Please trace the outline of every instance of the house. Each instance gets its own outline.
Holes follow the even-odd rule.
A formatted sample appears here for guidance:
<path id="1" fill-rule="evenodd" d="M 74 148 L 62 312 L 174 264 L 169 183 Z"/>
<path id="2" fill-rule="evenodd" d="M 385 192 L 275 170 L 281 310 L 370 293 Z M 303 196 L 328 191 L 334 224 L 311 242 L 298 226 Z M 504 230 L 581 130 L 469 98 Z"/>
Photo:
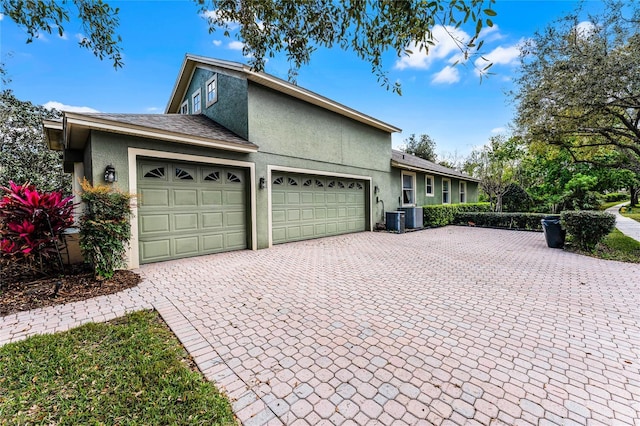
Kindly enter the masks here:
<path id="1" fill-rule="evenodd" d="M 476 180 L 449 169 L 400 158 L 391 149 L 391 135 L 400 129 L 317 94 L 267 74 L 255 72 L 245 65 L 192 55 L 186 55 L 164 114 L 65 113 L 61 121 L 45 121 L 44 128 L 50 148 L 62 151 L 65 170 L 74 174 L 74 182 L 85 177 L 94 184 L 104 182 L 106 173 L 118 178 L 116 186 L 137 195 L 134 211 L 129 266 L 184 257 L 241 249 L 259 249 L 282 243 L 358 231 L 371 231 L 375 223 L 384 221 L 384 211 L 422 202 L 422 174 L 431 176 L 434 194 L 443 183 L 467 182 L 462 201 L 475 200 Z M 460 201 L 459 191 L 450 190 L 448 202 Z M 426 201 L 439 201 L 441 194 Z"/>

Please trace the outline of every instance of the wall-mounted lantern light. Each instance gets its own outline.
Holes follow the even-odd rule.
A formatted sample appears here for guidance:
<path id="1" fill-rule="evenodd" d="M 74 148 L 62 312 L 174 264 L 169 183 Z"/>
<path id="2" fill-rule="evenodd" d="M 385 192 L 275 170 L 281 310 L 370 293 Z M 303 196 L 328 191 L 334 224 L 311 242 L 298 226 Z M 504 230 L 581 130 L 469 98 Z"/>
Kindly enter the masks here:
<path id="1" fill-rule="evenodd" d="M 374 194 L 378 194 L 379 192 L 379 188 L 376 184 L 376 186 L 374 186 Z"/>
<path id="2" fill-rule="evenodd" d="M 259 189 L 265 189 L 266 187 L 266 181 L 264 177 L 261 177 L 259 180 Z"/>
<path id="3" fill-rule="evenodd" d="M 110 183 L 117 182 L 117 175 L 114 166 L 110 164 L 105 168 L 104 177 L 104 181 Z"/>

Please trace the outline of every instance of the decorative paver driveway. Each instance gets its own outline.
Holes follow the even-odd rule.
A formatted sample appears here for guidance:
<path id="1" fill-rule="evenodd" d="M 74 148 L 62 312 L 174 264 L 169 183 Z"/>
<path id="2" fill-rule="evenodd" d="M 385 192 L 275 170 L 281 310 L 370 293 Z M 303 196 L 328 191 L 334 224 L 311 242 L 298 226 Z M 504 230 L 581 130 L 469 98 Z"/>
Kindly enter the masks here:
<path id="1" fill-rule="evenodd" d="M 186 346 L 205 375 L 227 391 L 240 420 L 246 425 L 267 424 L 519 424 L 532 425 L 638 424 L 640 417 L 640 265 L 603 261 L 547 248 L 542 234 L 457 227 L 449 227 L 400 235 L 381 233 L 363 233 L 277 246 L 269 250 L 237 252 L 143 266 L 141 271 L 146 281 L 135 289 L 91 302 L 91 315 L 85 302 L 0 318 L 0 343 L 26 335 L 25 324 L 38 331 L 62 309 L 70 320 L 57 327 L 66 328 L 89 319 L 107 319 L 128 310 L 154 305 Z M 117 303 L 117 310 L 107 308 L 110 301 Z"/>

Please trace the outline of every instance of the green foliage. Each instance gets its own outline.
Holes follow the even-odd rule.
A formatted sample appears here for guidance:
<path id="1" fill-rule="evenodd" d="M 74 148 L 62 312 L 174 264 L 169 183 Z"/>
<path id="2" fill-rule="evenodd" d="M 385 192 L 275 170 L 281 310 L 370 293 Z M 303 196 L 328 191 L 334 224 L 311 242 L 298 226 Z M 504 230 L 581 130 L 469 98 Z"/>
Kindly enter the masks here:
<path id="1" fill-rule="evenodd" d="M 112 8 L 101 0 L 73 0 L 78 17 L 82 25 L 82 31 L 85 36 L 78 42 L 80 46 L 89 50 L 100 59 L 109 58 L 116 69 L 123 66 L 120 44 L 122 38 L 114 33 L 119 25 L 118 8 Z M 55 30 L 62 37 L 65 25 L 70 22 L 68 3 L 52 0 L 36 0 L 32 1 L 0 0 L 0 12 L 25 30 L 27 34 L 27 43 L 31 43 L 41 33 L 51 34 Z"/>
<path id="2" fill-rule="evenodd" d="M 600 198 L 599 194 L 591 190 L 597 185 L 598 181 L 597 177 L 593 176 L 585 175 L 581 173 L 576 173 L 565 185 L 565 192 L 562 198 L 563 205 L 565 210 L 593 210 L 598 208 L 600 204 Z"/>
<path id="3" fill-rule="evenodd" d="M 572 162 L 598 164 L 605 173 L 598 175 L 599 184 L 606 183 L 614 190 L 624 187 L 632 189 L 632 203 L 640 185 L 640 134 L 637 129 L 640 112 L 640 29 L 638 25 L 640 3 L 609 0 L 604 2 L 603 12 L 585 17 L 579 8 L 533 36 L 523 45 L 520 74 L 516 80 L 517 90 L 512 94 L 517 103 L 516 127 L 529 142 L 561 147 L 570 155 Z M 621 175 L 624 169 L 628 175 Z"/>
<path id="4" fill-rule="evenodd" d="M 608 193 L 604 195 L 604 202 L 608 203 L 613 202 L 622 201 L 626 201 L 630 198 L 629 194 L 625 193 Z"/>
<path id="5" fill-rule="evenodd" d="M 460 212 L 455 215 L 454 224 L 494 228 L 534 231 L 542 231 L 541 220 L 550 216 L 546 214 L 536 213 L 514 213 L 492 212 Z"/>
<path id="6" fill-rule="evenodd" d="M 533 204 L 533 201 L 530 195 L 517 183 L 512 183 L 508 185 L 502 198 L 502 209 L 506 212 L 528 212 L 531 208 Z"/>
<path id="7" fill-rule="evenodd" d="M 10 181 L 22 183 L 29 182 L 41 191 L 61 191 L 66 194 L 71 194 L 71 183 L 69 175 L 64 174 L 59 152 L 49 150 L 45 143 L 42 128 L 42 120 L 60 118 L 60 112 L 18 100 L 10 90 L 5 90 L 0 93 L 0 186 L 8 186 Z"/>
<path id="8" fill-rule="evenodd" d="M 572 241 L 581 249 L 585 250 L 592 251 L 601 240 L 615 229 L 615 216 L 609 213 L 598 211 L 565 211 L 561 213 L 561 222 L 564 229 L 566 229 L 568 235 L 572 237 Z"/>
<path id="9" fill-rule="evenodd" d="M 519 164 L 523 154 L 521 142 L 518 138 L 513 137 L 508 139 L 503 136 L 499 135 L 491 138 L 488 144 L 480 149 L 476 149 L 471 153 L 464 166 L 464 170 L 480 180 L 480 188 L 487 196 L 490 202 L 493 211 L 502 211 L 502 207 L 503 197 L 508 190 L 510 184 L 515 182 Z"/>
<path id="10" fill-rule="evenodd" d="M 445 226 L 454 223 L 456 214 L 463 212 L 469 212 L 490 211 L 491 207 L 489 203 L 464 203 L 460 204 L 430 205 L 423 206 L 424 226 L 427 227 L 434 227 Z"/>
<path id="11" fill-rule="evenodd" d="M 284 51 L 290 64 L 289 79 L 294 80 L 300 67 L 309 63 L 313 52 L 318 48 L 339 47 L 370 63 L 382 86 L 400 93 L 400 85 L 389 81 L 383 60 L 391 50 L 391 57 L 400 57 L 419 52 L 429 53 L 436 41 L 433 32 L 435 25 L 457 28 L 466 23 L 473 27 L 473 36 L 467 41 L 454 39 L 465 59 L 479 52 L 483 43 L 478 38 L 482 29 L 493 26 L 493 18 L 496 14 L 492 7 L 495 0 L 470 0 L 451 2 L 441 0 L 427 1 L 321 0 L 293 1 L 251 0 L 236 1 L 219 0 L 196 0 L 203 15 L 208 18 L 211 33 L 221 27 L 226 37 L 238 27 L 236 35 L 243 44 L 243 54 L 250 59 L 250 66 L 261 72 L 267 60 Z M 485 74 L 490 64 L 479 71 Z"/>
<path id="12" fill-rule="evenodd" d="M 2 378 L 0 382 L 0 424 L 15 425 L 88 425 L 236 425 L 229 400 L 198 372 L 189 368 L 188 353 L 155 312 L 140 311 L 107 323 L 85 325 L 62 333 L 36 336 L 0 347 L 0 359 L 2 363 Z"/>
<path id="13" fill-rule="evenodd" d="M 116 269 L 125 265 L 124 255 L 130 236 L 130 217 L 131 213 L 130 202 L 132 195 L 116 190 L 109 186 L 105 185 L 92 186 L 85 180 L 82 184 L 83 191 L 81 195 L 82 201 L 86 203 L 86 209 L 80 220 L 80 246 L 85 260 L 92 264 L 96 276 L 103 279 L 112 277 Z"/>
<path id="14" fill-rule="evenodd" d="M 597 257 L 606 259 L 632 263 L 640 263 L 640 243 L 634 239 L 625 235 L 617 229 L 613 229 L 615 230 L 608 235 L 598 244 L 593 252 L 589 252 L 587 253 Z"/>
<path id="15" fill-rule="evenodd" d="M 405 147 L 404 152 L 432 162 L 436 162 L 437 156 L 435 151 L 436 147 L 435 141 L 427 134 L 421 134 L 417 139 L 415 134 L 411 134 L 408 138 L 404 140 Z"/>

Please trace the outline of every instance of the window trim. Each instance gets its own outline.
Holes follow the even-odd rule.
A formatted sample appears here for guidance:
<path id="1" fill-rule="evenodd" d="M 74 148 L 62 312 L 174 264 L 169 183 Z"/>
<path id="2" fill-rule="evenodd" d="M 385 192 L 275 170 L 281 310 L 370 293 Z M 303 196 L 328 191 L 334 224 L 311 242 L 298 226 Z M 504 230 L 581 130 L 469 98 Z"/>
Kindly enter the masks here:
<path id="1" fill-rule="evenodd" d="M 442 204 L 451 204 L 451 179 L 446 178 L 442 178 Z M 446 192 L 448 197 L 448 201 L 446 202 L 444 201 L 445 187 L 444 182 L 448 182 L 448 189 Z"/>
<path id="2" fill-rule="evenodd" d="M 192 110 L 191 113 L 193 114 L 197 114 L 202 112 L 202 96 L 200 88 L 191 95 Z M 195 101 L 196 97 L 199 97 L 199 107 L 196 111 L 196 105 Z"/>
<path id="3" fill-rule="evenodd" d="M 218 93 L 217 74 L 214 74 L 205 84 L 205 103 L 207 108 L 216 103 L 218 99 Z M 215 83 L 215 87 L 213 99 L 209 100 L 209 86 L 213 83 Z"/>
<path id="4" fill-rule="evenodd" d="M 435 179 L 433 175 L 425 175 L 425 196 L 432 197 L 436 196 L 435 195 Z M 427 179 L 431 179 L 431 191 L 429 192 L 428 190 L 429 186 L 427 183 Z"/>
<path id="5" fill-rule="evenodd" d="M 460 181 L 459 184 L 459 193 L 460 203 L 467 203 L 467 199 L 466 195 L 467 189 L 467 182 L 465 181 Z"/>
<path id="6" fill-rule="evenodd" d="M 416 173 L 412 172 L 404 171 L 404 169 L 401 173 L 401 207 L 416 207 Z M 404 193 L 405 189 L 404 184 L 404 175 L 412 177 L 412 185 L 411 189 L 412 193 L 412 203 L 404 203 Z"/>
<path id="7" fill-rule="evenodd" d="M 188 100 L 185 100 L 180 106 L 180 114 L 181 114 L 185 115 L 189 113 L 188 104 Z"/>

